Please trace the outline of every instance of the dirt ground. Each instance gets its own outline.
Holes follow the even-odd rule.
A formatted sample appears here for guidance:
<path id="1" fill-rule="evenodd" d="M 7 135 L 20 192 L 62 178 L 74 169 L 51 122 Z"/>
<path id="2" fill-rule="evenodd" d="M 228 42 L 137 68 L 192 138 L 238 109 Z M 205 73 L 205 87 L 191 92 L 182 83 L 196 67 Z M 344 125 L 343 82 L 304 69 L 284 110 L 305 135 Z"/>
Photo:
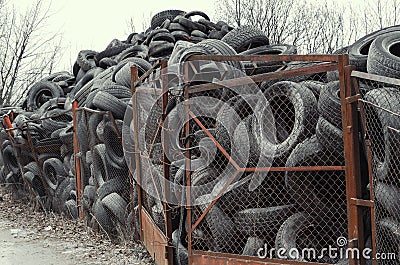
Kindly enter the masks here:
<path id="1" fill-rule="evenodd" d="M 151 258 L 145 249 L 141 244 L 134 242 L 127 242 L 117 243 L 113 242 L 105 236 L 93 231 L 89 228 L 81 221 L 68 220 L 59 215 L 41 212 L 34 212 L 33 207 L 28 201 L 24 201 L 13 198 L 8 190 L 0 186 L 0 264 L 5 265 L 39 265 L 55 264 L 59 265 L 94 264 L 142 265 L 154 264 Z"/>

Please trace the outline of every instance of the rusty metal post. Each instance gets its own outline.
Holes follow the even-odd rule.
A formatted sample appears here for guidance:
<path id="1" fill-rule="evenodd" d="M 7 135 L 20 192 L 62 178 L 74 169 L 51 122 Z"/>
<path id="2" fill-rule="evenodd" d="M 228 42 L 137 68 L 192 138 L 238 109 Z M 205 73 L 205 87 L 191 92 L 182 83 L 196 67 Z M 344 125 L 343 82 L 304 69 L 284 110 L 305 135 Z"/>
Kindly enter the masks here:
<path id="1" fill-rule="evenodd" d="M 72 103 L 72 107 L 73 129 L 73 144 L 74 148 L 75 168 L 75 172 L 77 192 L 77 204 L 79 216 L 80 220 L 84 218 L 83 210 L 81 201 L 82 191 L 81 171 L 80 158 L 81 156 L 78 143 L 77 132 L 77 120 L 76 116 L 78 107 L 78 102 L 76 100 Z"/>
<path id="2" fill-rule="evenodd" d="M 348 214 L 348 248 L 357 248 L 362 251 L 364 248 L 363 221 L 361 207 L 353 201 L 362 198 L 361 185 L 360 157 L 359 154 L 359 131 L 358 124 L 357 104 L 353 104 L 346 100 L 354 95 L 351 82 L 351 71 L 355 69 L 349 65 L 348 55 L 339 55 L 339 62 L 340 91 L 342 116 L 345 158 L 346 164 L 346 190 Z M 349 259 L 349 265 L 354 265 L 359 264 L 363 259 L 361 256 L 361 260 Z"/>
<path id="3" fill-rule="evenodd" d="M 190 112 L 189 81 L 189 65 L 192 62 L 186 62 L 184 65 L 184 88 L 185 110 L 186 123 L 185 126 L 185 136 L 187 140 L 186 145 L 187 150 L 185 155 L 186 155 L 185 171 L 187 192 L 186 198 L 187 210 L 188 244 L 188 254 L 189 264 L 192 264 L 192 226 L 191 191 L 191 174 L 190 170 L 191 166 L 191 155 L 190 148 L 191 144 L 189 139 L 190 131 Z"/>
<path id="4" fill-rule="evenodd" d="M 169 179 L 170 166 L 170 162 L 166 154 L 163 149 L 162 164 L 163 162 L 164 187 L 164 199 L 163 206 L 165 214 L 164 216 L 165 222 L 165 226 L 166 236 L 168 240 L 167 253 L 168 264 L 173 264 L 174 256 L 173 257 L 172 230 L 172 218 L 171 211 L 172 209 L 169 204 L 170 190 Z M 162 122 L 161 129 L 162 139 L 165 139 L 164 134 L 166 130 L 162 130 L 165 120 L 167 116 L 168 94 L 168 76 L 164 71 L 167 69 L 168 63 L 167 61 L 162 61 L 161 64 L 162 93 Z M 163 144 L 163 148 L 166 146 Z"/>
<path id="5" fill-rule="evenodd" d="M 138 194 L 138 208 L 139 220 L 142 220 L 142 190 L 140 185 L 141 183 L 140 155 L 139 144 L 139 134 L 137 130 L 138 126 L 137 107 L 135 89 L 136 91 L 136 84 L 139 79 L 138 72 L 138 67 L 131 67 L 131 80 L 132 102 L 132 116 L 134 124 L 134 142 L 135 154 L 136 172 L 137 182 L 136 186 Z M 139 234 L 140 239 L 142 242 L 144 237 L 143 235 L 143 231 L 140 227 Z M 132 181 L 131 192 L 133 194 L 133 183 Z M 135 229 L 138 230 L 137 224 L 135 224 Z M 134 208 L 133 213 L 134 215 Z M 133 179 L 133 174 L 132 177 Z"/>

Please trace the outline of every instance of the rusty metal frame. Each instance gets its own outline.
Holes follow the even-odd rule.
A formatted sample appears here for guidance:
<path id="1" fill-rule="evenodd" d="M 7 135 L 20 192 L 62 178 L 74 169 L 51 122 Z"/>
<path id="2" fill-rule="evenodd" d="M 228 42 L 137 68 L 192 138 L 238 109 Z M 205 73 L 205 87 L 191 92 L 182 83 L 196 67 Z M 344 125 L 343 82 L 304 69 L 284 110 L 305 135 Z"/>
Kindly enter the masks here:
<path id="1" fill-rule="evenodd" d="M 360 207 L 370 207 L 373 212 L 373 199 L 369 201 L 362 200 L 360 196 L 359 184 L 360 168 L 357 137 L 358 129 L 356 106 L 357 99 L 352 88 L 353 68 L 349 66 L 348 55 L 272 55 L 250 56 L 237 55 L 233 56 L 212 56 L 196 55 L 190 57 L 184 68 L 185 88 L 189 87 L 188 76 L 189 70 L 196 67 L 190 62 L 195 60 L 226 61 L 298 61 L 321 62 L 320 64 L 302 68 L 262 74 L 222 81 L 217 84 L 205 84 L 192 86 L 188 89 L 184 89 L 185 109 L 187 120 L 193 119 L 214 143 L 236 169 L 239 172 L 270 171 L 346 171 L 346 192 L 348 212 L 349 247 L 362 247 L 364 236 Z M 249 84 L 251 82 L 257 82 L 280 79 L 302 75 L 313 74 L 335 70 L 339 71 L 340 89 L 340 95 L 342 108 L 346 164 L 342 166 L 309 166 L 292 168 L 284 167 L 274 167 L 266 169 L 258 168 L 240 168 L 223 148 L 190 110 L 190 94 L 217 89 L 226 86 Z M 270 259 L 262 259 L 251 257 L 220 253 L 198 251 L 192 249 L 191 233 L 197 226 L 223 193 L 223 188 L 220 194 L 208 207 L 201 217 L 193 225 L 188 225 L 188 242 L 189 264 L 253 264 L 257 265 L 274 264 L 320 264 L 315 263 Z M 168 237 L 160 239 L 160 232 L 157 226 L 141 206 L 141 191 L 139 197 L 140 221 L 146 225 L 146 230 L 142 225 L 140 233 L 141 239 L 149 249 L 151 253 L 155 254 L 154 240 L 158 238 L 160 245 L 168 247 Z M 132 102 L 134 114 L 134 125 L 137 129 L 138 122 L 135 110 L 136 104 L 136 92 L 147 93 L 155 95 L 160 95 L 165 92 L 164 87 L 162 92 L 138 87 L 142 81 L 149 77 L 154 70 L 163 64 L 160 62 L 139 79 L 137 75 L 137 69 L 132 68 L 131 72 L 132 96 Z M 138 149 L 138 133 L 135 129 L 135 150 L 137 174 L 138 180 L 140 180 L 140 154 Z M 186 185 L 190 186 L 190 159 L 186 159 Z M 192 224 L 192 208 L 187 205 L 188 224 Z M 190 141 L 186 141 L 186 157 L 190 157 Z M 168 259 L 168 250 L 165 250 L 163 257 L 161 263 Z M 163 97 L 163 119 L 165 114 L 164 107 L 167 102 L 167 97 Z M 188 121 L 185 127 L 186 136 L 190 135 Z M 362 263 L 364 261 L 350 260 L 350 265 Z M 190 187 L 186 199 L 190 200 Z M 168 174 L 165 166 L 163 174 Z M 153 241 L 148 239 L 153 235 Z M 157 250 L 163 251 L 162 247 Z"/>
<path id="2" fill-rule="evenodd" d="M 358 200 L 354 199 L 354 202 L 358 201 L 357 207 L 358 206 L 370 208 L 371 231 L 372 247 L 372 251 L 373 257 L 376 257 L 377 250 L 376 247 L 376 234 L 375 211 L 375 205 L 374 184 L 372 160 L 371 142 L 367 135 L 368 129 L 365 112 L 364 103 L 365 103 L 377 108 L 382 109 L 381 107 L 366 101 L 362 99 L 360 89 L 358 84 L 358 80 L 360 79 L 388 84 L 391 85 L 400 86 L 400 80 L 398 79 L 381 76 L 357 71 L 352 71 L 350 75 L 351 79 L 351 84 L 354 90 L 352 91 L 356 94 L 352 96 L 356 99 L 357 105 L 360 111 L 361 124 L 363 128 L 364 134 L 362 136 L 365 140 L 367 156 L 368 169 L 369 173 L 370 193 L 370 201 L 362 200 Z M 398 113 L 394 113 L 388 110 L 384 110 L 399 117 L 400 116 Z M 371 264 L 376 265 L 377 264 L 377 260 L 373 259 Z"/>
<path id="3" fill-rule="evenodd" d="M 168 102 L 167 86 L 163 86 L 160 94 L 156 93 L 156 91 L 151 89 L 145 89 L 138 87 L 145 79 L 151 76 L 156 69 L 167 67 L 167 61 L 158 61 L 153 67 L 139 78 L 138 74 L 138 70 L 136 66 L 131 67 L 131 79 L 132 101 L 133 121 L 135 130 L 134 131 L 134 141 L 135 155 L 136 171 L 138 195 L 138 208 L 141 227 L 140 228 L 140 239 L 144 244 L 151 255 L 159 265 L 165 264 L 166 265 L 173 264 L 172 232 L 171 213 L 171 208 L 167 203 L 163 203 L 165 223 L 165 235 L 159 228 L 142 204 L 143 196 L 143 191 L 140 185 L 141 181 L 141 168 L 145 166 L 141 160 L 141 155 L 139 147 L 138 125 L 137 93 L 146 93 L 159 96 L 162 95 L 162 119 L 158 127 L 156 134 L 162 133 L 161 127 L 163 122 L 166 117 L 166 109 Z M 163 173 L 166 184 L 169 174 L 169 164 L 168 159 L 164 153 L 163 156 Z M 167 189 L 165 194 L 163 195 L 167 196 Z"/>

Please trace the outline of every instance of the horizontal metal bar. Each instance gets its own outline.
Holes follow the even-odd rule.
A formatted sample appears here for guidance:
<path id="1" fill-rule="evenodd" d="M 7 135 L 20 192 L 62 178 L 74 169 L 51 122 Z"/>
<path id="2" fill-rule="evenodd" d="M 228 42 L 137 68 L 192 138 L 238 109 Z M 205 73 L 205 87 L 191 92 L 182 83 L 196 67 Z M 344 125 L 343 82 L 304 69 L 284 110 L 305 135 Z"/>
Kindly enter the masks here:
<path id="1" fill-rule="evenodd" d="M 190 57 L 189 56 L 188 61 L 202 60 L 215 61 L 319 61 L 323 62 L 327 61 L 338 62 L 339 55 L 194 55 Z"/>
<path id="2" fill-rule="evenodd" d="M 346 98 L 345 101 L 346 99 L 346 104 L 351 104 L 355 102 L 359 102 L 357 101 L 362 98 L 360 94 L 356 94 L 356 95 L 349 97 Z"/>
<path id="3" fill-rule="evenodd" d="M 352 77 L 354 77 L 368 80 L 380 82 L 398 86 L 400 86 L 400 79 L 392 78 L 378 75 L 362 72 L 356 71 L 352 71 L 351 76 Z"/>
<path id="4" fill-rule="evenodd" d="M 338 70 L 338 63 L 325 63 L 323 64 L 310 66 L 306 67 L 302 67 L 297 69 L 287 70 L 280 71 L 249 76 L 232 79 L 220 81 L 217 83 L 199 84 L 201 85 L 190 86 L 189 93 L 194 93 L 203 92 L 220 88 L 228 87 L 232 87 L 251 84 L 254 82 L 259 82 L 280 79 L 286 79 L 292 77 L 319 73 Z"/>
<path id="5" fill-rule="evenodd" d="M 350 201 L 351 205 L 361 206 L 365 207 L 374 208 L 375 206 L 375 202 L 371 200 L 366 200 L 354 198 L 351 198 Z"/>
<path id="6" fill-rule="evenodd" d="M 243 256 L 233 254 L 217 253 L 208 251 L 206 252 L 204 251 L 192 250 L 191 261 L 192 259 L 192 265 L 205 265 L 203 264 L 212 265 L 237 265 L 241 264 L 252 265 L 279 265 L 277 264 L 284 265 L 327 265 L 327 263 L 321 264 L 323 263 L 305 262 L 298 261 L 292 260 L 270 259 L 262 259 L 257 257 Z"/>

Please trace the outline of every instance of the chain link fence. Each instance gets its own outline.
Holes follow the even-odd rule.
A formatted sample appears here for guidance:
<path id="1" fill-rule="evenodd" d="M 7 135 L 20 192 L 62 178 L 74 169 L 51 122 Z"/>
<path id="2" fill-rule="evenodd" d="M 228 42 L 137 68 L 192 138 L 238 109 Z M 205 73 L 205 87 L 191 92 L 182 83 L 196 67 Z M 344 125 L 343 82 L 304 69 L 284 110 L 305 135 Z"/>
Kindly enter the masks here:
<path id="1" fill-rule="evenodd" d="M 112 238 L 118 237 L 125 240 L 131 240 L 136 236 L 134 224 L 136 219 L 134 209 L 137 205 L 137 197 L 133 182 L 126 163 L 122 146 L 122 120 L 114 118 L 112 112 L 108 111 L 95 110 L 83 107 L 76 109 L 76 129 L 77 151 L 74 156 L 79 159 L 79 166 L 75 166 L 75 161 L 71 161 L 78 172 L 74 172 L 76 176 L 80 175 L 81 185 L 81 200 L 83 215 L 89 226 L 107 234 Z"/>
<path id="2" fill-rule="evenodd" d="M 136 170 L 136 177 L 143 192 L 139 203 L 165 237 L 171 233 L 175 264 L 187 264 L 190 253 L 220 253 L 263 258 L 325 263 L 348 263 L 345 253 L 347 248 L 348 226 L 343 132 L 341 106 L 341 89 L 337 69 L 320 57 L 304 61 L 268 64 L 244 64 L 257 69 L 257 73 L 270 73 L 284 66 L 279 75 L 264 76 L 254 80 L 232 67 L 242 62 L 196 61 L 163 69 L 137 87 L 134 94 L 133 115 L 127 124 L 135 132 L 128 141 L 131 147 L 128 153 L 132 164 L 139 159 L 140 170 Z M 333 257 L 323 251 L 329 247 L 338 249 L 338 255 Z M 172 223 L 165 222 L 170 213 Z"/>
<path id="3" fill-rule="evenodd" d="M 368 236 L 366 246 L 376 246 L 375 255 L 377 264 L 398 264 L 400 260 L 399 251 L 400 243 L 399 239 L 400 225 L 400 200 L 399 179 L 400 167 L 399 163 L 400 145 L 400 96 L 398 80 L 379 78 L 376 76 L 370 75 L 363 78 L 360 77 L 354 78 L 355 84 L 361 99 L 359 101 L 363 132 L 364 150 L 362 154 L 369 163 L 369 165 L 372 170 L 372 186 L 367 188 L 372 189 L 371 198 L 375 202 L 374 213 L 372 217 L 373 233 Z"/>

